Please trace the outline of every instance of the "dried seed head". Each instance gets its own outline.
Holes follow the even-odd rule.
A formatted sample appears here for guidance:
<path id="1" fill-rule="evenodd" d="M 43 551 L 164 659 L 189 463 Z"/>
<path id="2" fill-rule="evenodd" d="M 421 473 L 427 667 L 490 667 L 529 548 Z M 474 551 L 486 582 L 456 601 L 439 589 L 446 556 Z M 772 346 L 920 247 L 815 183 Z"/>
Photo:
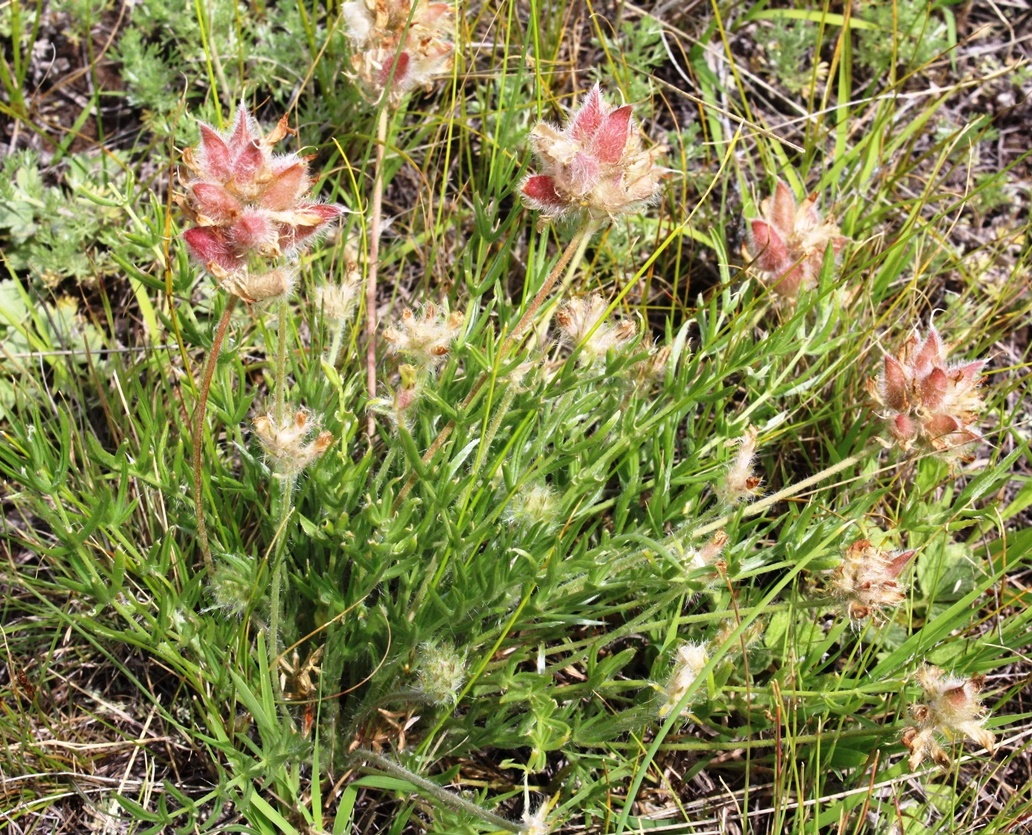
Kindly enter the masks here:
<path id="1" fill-rule="evenodd" d="M 885 355 L 881 376 L 868 382 L 867 389 L 874 400 L 882 409 L 882 417 L 887 421 L 890 434 L 905 452 L 916 445 L 949 455 L 962 454 L 963 448 L 982 439 L 975 426 L 982 403 L 979 388 L 984 361 L 965 362 L 954 364 L 947 364 L 947 348 L 937 330 L 930 326 L 928 334 L 923 340 L 914 332 L 895 356 Z"/>
<path id="2" fill-rule="evenodd" d="M 743 501 L 749 501 L 762 494 L 762 480 L 753 473 L 753 460 L 755 455 L 758 433 L 755 427 L 749 426 L 742 437 L 733 442 L 738 446 L 735 456 L 727 470 L 723 479 L 716 489 L 718 496 L 729 504 L 737 504 Z"/>
<path id="3" fill-rule="evenodd" d="M 450 352 L 452 344 L 461 333 L 464 318 L 461 313 L 455 312 L 448 314 L 431 303 L 427 303 L 419 315 L 407 308 L 402 314 L 400 323 L 385 330 L 384 337 L 390 344 L 390 352 L 404 355 L 416 365 L 424 369 L 433 369 L 442 363 Z"/>
<path id="4" fill-rule="evenodd" d="M 406 93 L 420 86 L 430 89 L 433 79 L 451 68 L 454 48 L 449 41 L 452 9 L 450 4 L 423 0 L 354 0 L 342 4 L 341 10 L 353 47 L 351 62 L 353 75 L 371 101 L 379 101 L 386 90 L 390 104 L 397 106 Z"/>
<path id="5" fill-rule="evenodd" d="M 851 621 L 861 621 L 871 616 L 878 617 L 884 609 L 896 606 L 905 599 L 905 590 L 898 581 L 899 576 L 916 552 L 909 550 L 893 554 L 876 547 L 869 540 L 860 539 L 847 546 L 842 561 L 833 572 L 831 582 L 834 592 L 844 603 Z"/>
<path id="6" fill-rule="evenodd" d="M 984 727 L 985 710 L 981 703 L 981 691 L 984 684 L 984 676 L 965 678 L 946 674 L 939 668 L 924 664 L 915 676 L 924 690 L 927 703 L 911 706 L 911 713 L 918 725 L 904 731 L 902 741 L 911 752 L 909 763 L 914 770 L 927 758 L 947 767 L 951 761 L 936 738 L 943 736 L 949 739 L 960 737 L 969 739 L 992 753 L 995 747 L 994 735 Z"/>
<path id="7" fill-rule="evenodd" d="M 618 349 L 628 344 L 637 335 L 637 327 L 633 321 L 625 320 L 612 323 L 606 320 L 607 305 L 601 296 L 595 294 L 586 298 L 573 298 L 566 302 L 556 313 L 556 321 L 562 333 L 563 342 L 572 347 L 580 347 L 580 359 L 586 365 L 590 365 L 604 358 L 609 350 Z"/>
<path id="8" fill-rule="evenodd" d="M 543 212 L 545 221 L 568 214 L 584 214 L 594 220 L 605 220 L 621 214 L 636 212 L 658 199 L 661 180 L 671 172 L 655 164 L 662 149 L 643 150 L 641 131 L 631 115 L 631 106 L 612 107 L 603 100 L 600 86 L 596 84 L 586 96 L 580 107 L 561 130 L 545 123 L 538 124 L 531 133 L 531 143 L 544 173 L 528 176 L 519 187 L 527 207 Z"/>
<path id="9" fill-rule="evenodd" d="M 673 669 L 664 691 L 665 700 L 658 712 L 660 718 L 666 717 L 679 704 L 708 662 L 709 656 L 705 645 L 697 643 L 685 643 L 678 648 Z"/>
<path id="10" fill-rule="evenodd" d="M 308 410 L 300 409 L 279 425 L 271 413 L 254 417 L 253 426 L 273 470 L 283 476 L 293 478 L 323 454 L 333 442 L 333 435 L 327 431 L 318 432 L 318 423 Z"/>
<path id="11" fill-rule="evenodd" d="M 794 300 L 802 289 L 813 289 L 829 246 L 836 256 L 847 242 L 831 219 L 822 219 L 816 208 L 816 194 L 810 195 L 798 205 L 792 191 L 784 182 L 778 181 L 773 196 L 762 201 L 760 207 L 763 217 L 751 220 L 745 251 L 761 281 L 780 298 Z"/>

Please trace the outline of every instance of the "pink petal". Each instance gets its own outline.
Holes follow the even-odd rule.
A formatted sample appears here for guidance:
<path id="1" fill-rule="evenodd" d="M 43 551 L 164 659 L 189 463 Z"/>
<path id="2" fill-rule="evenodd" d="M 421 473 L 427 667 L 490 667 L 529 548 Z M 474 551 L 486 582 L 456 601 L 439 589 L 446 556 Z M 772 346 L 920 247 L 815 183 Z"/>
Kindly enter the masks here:
<path id="1" fill-rule="evenodd" d="M 594 137 L 592 148 L 598 160 L 603 163 L 616 163 L 620 161 L 630 135 L 631 125 L 631 105 L 624 105 L 604 117 Z"/>
<path id="2" fill-rule="evenodd" d="M 787 236 L 795 229 L 796 213 L 796 200 L 788 185 L 779 180 L 776 185 L 775 191 L 769 208 L 768 219 L 782 234 Z"/>
<path id="3" fill-rule="evenodd" d="M 886 567 L 886 573 L 889 577 L 894 578 L 898 577 L 899 575 L 914 556 L 917 551 L 912 549 L 901 552 L 892 559 Z"/>
<path id="4" fill-rule="evenodd" d="M 753 219 L 751 223 L 751 239 L 748 243 L 749 252 L 755 260 L 755 265 L 758 269 L 768 272 L 781 274 L 792 268 L 793 262 L 789 255 L 786 244 L 778 229 L 765 220 Z"/>
<path id="5" fill-rule="evenodd" d="M 241 260 L 221 229 L 214 227 L 195 227 L 185 231 L 182 236 L 186 243 L 192 255 L 199 261 L 206 266 L 214 264 L 226 271 L 233 271 L 241 267 Z"/>
<path id="6" fill-rule="evenodd" d="M 308 190 L 309 184 L 307 173 L 307 165 L 302 161 L 298 160 L 276 173 L 259 197 L 259 202 L 263 207 L 273 211 L 285 211 L 295 206 Z"/>
<path id="7" fill-rule="evenodd" d="M 229 146 L 233 153 L 238 155 L 249 146 L 253 145 L 260 141 L 260 136 L 252 118 L 242 103 L 236 111 L 233 128 L 228 141 Z"/>
<path id="8" fill-rule="evenodd" d="M 527 178 L 521 186 L 520 190 L 525 203 L 531 208 L 551 213 L 555 213 L 569 208 L 568 202 L 557 192 L 553 178 L 546 175 L 535 175 Z"/>
<path id="9" fill-rule="evenodd" d="M 227 182 L 230 177 L 231 153 L 228 147 L 220 135 L 209 125 L 201 123 L 200 128 L 201 135 L 199 168 L 201 173 L 207 178 L 219 182 Z"/>
<path id="10" fill-rule="evenodd" d="M 909 408 L 907 395 L 909 380 L 908 374 L 902 365 L 893 357 L 886 355 L 884 359 L 883 388 L 883 397 L 886 405 L 893 410 L 903 410 Z"/>
<path id="11" fill-rule="evenodd" d="M 301 205 L 294 213 L 294 223 L 284 223 L 278 225 L 278 243 L 281 250 L 287 252 L 294 250 L 322 229 L 326 224 L 342 215 L 345 211 L 342 207 L 332 204 L 310 203 Z"/>
<path id="12" fill-rule="evenodd" d="M 967 390 L 976 387 L 980 380 L 981 373 L 985 365 L 985 361 L 975 361 L 951 369 L 951 377 L 962 390 Z"/>
<path id="13" fill-rule="evenodd" d="M 274 252 L 271 245 L 278 244 L 278 231 L 268 218 L 256 211 L 242 213 L 228 230 L 228 239 L 241 255 L 248 254 L 270 254 Z"/>
<path id="14" fill-rule="evenodd" d="M 194 199 L 196 213 L 218 223 L 230 221 L 242 211 L 242 205 L 227 191 L 221 185 L 205 182 L 192 183 L 190 190 Z"/>
<path id="15" fill-rule="evenodd" d="M 601 125 L 606 113 L 605 105 L 602 99 L 600 85 L 596 84 L 586 96 L 579 109 L 574 115 L 568 130 L 574 139 L 586 145 L 590 142 Z"/>
<path id="16" fill-rule="evenodd" d="M 403 81 L 409 71 L 411 58 L 408 52 L 402 51 L 393 59 L 390 62 L 386 62 L 380 72 L 380 84 L 385 88 L 392 83 L 401 86 L 403 85 Z"/>
<path id="17" fill-rule="evenodd" d="M 785 298 L 797 298 L 803 285 L 807 284 L 808 274 L 804 264 L 799 264 L 789 269 L 768 285 L 774 293 Z"/>
<path id="18" fill-rule="evenodd" d="M 578 152 L 567 166 L 562 169 L 561 184 L 568 193 L 582 196 L 588 193 L 597 185 L 600 175 L 599 161 L 587 154 Z"/>
<path id="19" fill-rule="evenodd" d="M 917 427 L 914 422 L 908 415 L 898 414 L 889 422 L 889 430 L 892 435 L 902 442 L 907 442 L 913 439 L 917 434 Z"/>
<path id="20" fill-rule="evenodd" d="M 928 335 L 919 346 L 913 364 L 917 377 L 921 378 L 929 374 L 932 368 L 944 364 L 946 356 L 945 346 L 938 332 L 934 327 L 930 327 Z"/>
<path id="21" fill-rule="evenodd" d="M 949 379 L 943 369 L 937 367 L 932 369 L 930 373 L 919 382 L 921 405 L 926 409 L 933 411 L 939 408 L 942 403 L 949 386 Z"/>
<path id="22" fill-rule="evenodd" d="M 923 421 L 923 425 L 926 432 L 934 441 L 962 431 L 963 425 L 960 420 L 953 416 L 948 414 L 935 414 Z"/>

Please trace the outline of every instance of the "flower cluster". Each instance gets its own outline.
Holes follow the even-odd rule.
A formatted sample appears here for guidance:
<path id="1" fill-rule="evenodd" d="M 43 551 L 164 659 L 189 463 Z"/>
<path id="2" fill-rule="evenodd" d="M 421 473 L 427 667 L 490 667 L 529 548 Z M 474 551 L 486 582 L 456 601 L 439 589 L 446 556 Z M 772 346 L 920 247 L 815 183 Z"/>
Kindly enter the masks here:
<path id="1" fill-rule="evenodd" d="M 582 213 L 594 220 L 604 220 L 620 214 L 634 212 L 658 199 L 660 181 L 669 172 L 655 164 L 661 149 L 644 150 L 640 130 L 632 117 L 630 104 L 614 108 L 604 102 L 600 87 L 596 84 L 562 130 L 541 122 L 531 132 L 532 145 L 545 173 L 527 176 L 520 188 L 525 205 L 544 213 L 546 220 L 573 213 Z"/>
<path id="2" fill-rule="evenodd" d="M 905 593 L 898 580 L 900 574 L 909 563 L 916 552 L 912 550 L 891 554 L 873 545 L 869 540 L 860 539 L 847 546 L 842 561 L 832 575 L 831 583 L 836 596 L 844 601 L 849 617 L 854 621 L 861 621 L 903 601 Z"/>
<path id="3" fill-rule="evenodd" d="M 779 180 L 773 196 L 762 201 L 760 207 L 763 217 L 749 220 L 750 227 L 745 249 L 763 283 L 781 299 L 796 299 L 802 290 L 814 288 L 828 247 L 837 255 L 847 240 L 831 219 L 823 219 L 816 209 L 816 195 L 811 195 L 798 204 L 789 186 Z"/>
<path id="4" fill-rule="evenodd" d="M 978 389 L 984 360 L 947 365 L 947 349 L 937 330 L 932 326 L 923 341 L 916 333 L 912 334 L 896 356 L 885 355 L 881 376 L 867 383 L 868 392 L 882 409 L 890 432 L 902 449 L 906 451 L 915 445 L 923 446 L 938 452 L 952 452 L 982 439 L 974 425 L 982 403 Z"/>
<path id="5" fill-rule="evenodd" d="M 259 415 L 253 421 L 254 429 L 274 471 L 288 478 L 294 478 L 328 449 L 334 439 L 329 431 L 318 432 L 318 424 L 307 410 L 301 408 L 280 424 L 271 414 Z"/>
<path id="6" fill-rule="evenodd" d="M 949 738 L 957 736 L 966 737 L 991 753 L 996 745 L 992 732 L 983 727 L 985 711 L 981 703 L 981 691 L 984 684 L 984 676 L 968 678 L 948 675 L 935 666 L 924 665 L 915 676 L 925 692 L 926 703 L 912 707 L 911 712 L 918 725 L 904 731 L 902 741 L 911 753 L 908 765 L 915 770 L 927 757 L 942 766 L 949 766 L 950 759 L 937 740 L 940 735 Z"/>
<path id="7" fill-rule="evenodd" d="M 354 76 L 370 97 L 377 102 L 387 90 L 389 103 L 396 106 L 404 95 L 418 86 L 429 86 L 432 78 L 450 69 L 454 47 L 446 38 L 445 28 L 449 23 L 452 10 L 450 4 L 423 0 L 353 0 L 342 4 L 341 9 L 354 49 L 351 60 Z"/>
<path id="8" fill-rule="evenodd" d="M 459 312 L 446 313 L 440 310 L 432 303 L 427 303 L 419 315 L 407 308 L 402 314 L 400 323 L 385 330 L 384 337 L 390 345 L 391 352 L 402 354 L 412 360 L 419 368 L 433 370 L 450 352 L 452 342 L 460 335 L 464 319 L 463 314 Z"/>
<path id="9" fill-rule="evenodd" d="M 185 193 L 177 198 L 191 226 L 182 235 L 192 255 L 231 293 L 250 303 L 289 294 L 294 282 L 294 271 L 279 260 L 295 253 L 344 211 L 342 207 L 312 201 L 309 197 L 312 187 L 306 159 L 295 154 L 274 155 L 271 148 L 289 133 L 285 117 L 264 137 L 243 105 L 237 111 L 233 127 L 224 135 L 202 122 L 200 146 L 184 151 L 183 162 L 190 175 L 184 179 Z"/>
<path id="10" fill-rule="evenodd" d="M 566 302 L 556 313 L 556 321 L 562 333 L 563 341 L 571 347 L 580 347 L 582 362 L 589 365 L 605 357 L 608 351 L 624 346 L 637 335 L 637 327 L 633 321 L 627 320 L 612 323 L 607 320 L 607 304 L 601 296 L 596 294 L 586 298 L 573 298 Z"/>

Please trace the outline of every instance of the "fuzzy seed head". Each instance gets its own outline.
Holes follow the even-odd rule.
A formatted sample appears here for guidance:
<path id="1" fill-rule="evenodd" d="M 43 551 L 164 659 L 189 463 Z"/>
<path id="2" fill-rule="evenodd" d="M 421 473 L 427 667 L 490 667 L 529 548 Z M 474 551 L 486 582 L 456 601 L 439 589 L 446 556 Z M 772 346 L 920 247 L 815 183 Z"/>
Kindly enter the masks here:
<path id="1" fill-rule="evenodd" d="M 975 427 L 982 404 L 979 388 L 984 361 L 948 363 L 946 345 L 935 328 L 931 327 L 923 341 L 915 331 L 895 356 L 885 355 L 881 376 L 867 383 L 868 392 L 879 407 L 895 442 L 905 451 L 917 446 L 950 456 L 963 455 L 963 448 L 983 439 Z"/>
<path id="2" fill-rule="evenodd" d="M 984 727 L 985 710 L 981 703 L 981 691 L 984 684 L 984 676 L 966 678 L 946 674 L 939 668 L 924 664 L 915 676 L 925 693 L 926 702 L 910 707 L 917 725 L 904 731 L 902 742 L 912 752 L 909 761 L 911 769 L 917 769 L 927 757 L 944 767 L 950 764 L 949 757 L 937 740 L 943 736 L 949 739 L 959 737 L 968 739 L 992 753 L 995 747 L 993 733 Z"/>
<path id="3" fill-rule="evenodd" d="M 549 485 L 539 482 L 523 486 L 510 500 L 503 517 L 511 526 L 528 529 L 539 526 L 548 531 L 554 530 L 559 524 L 560 503 L 555 491 Z"/>
<path id="4" fill-rule="evenodd" d="M 697 643 L 685 643 L 678 648 L 673 669 L 664 691 L 665 700 L 658 713 L 660 718 L 666 717 L 679 703 L 705 667 L 709 660 L 709 656 L 705 645 Z"/>
<path id="5" fill-rule="evenodd" d="M 762 480 L 753 473 L 753 461 L 756 450 L 758 433 L 755 427 L 749 426 L 742 437 L 733 442 L 738 447 L 735 455 L 721 483 L 717 486 L 716 491 L 721 500 L 732 505 L 751 500 L 762 494 Z"/>
<path id="6" fill-rule="evenodd" d="M 847 546 L 842 561 L 832 574 L 831 584 L 836 596 L 843 601 L 850 619 L 855 622 L 862 621 L 870 617 L 879 618 L 884 610 L 896 606 L 905 599 L 905 589 L 898 581 L 899 576 L 916 552 L 912 550 L 891 553 L 874 546 L 868 539 L 860 539 Z"/>
<path id="7" fill-rule="evenodd" d="M 398 106 L 405 94 L 418 87 L 431 88 L 433 80 L 451 68 L 454 48 L 450 42 L 452 9 L 450 4 L 423 0 L 354 0 L 342 4 L 341 10 L 353 47 L 351 61 L 352 75 L 371 101 L 379 101 L 386 91 L 390 105 Z"/>
<path id="8" fill-rule="evenodd" d="M 594 220 L 606 220 L 622 214 L 635 213 L 658 199 L 661 180 L 671 172 L 655 164 L 663 150 L 656 148 L 644 150 L 641 131 L 632 117 L 630 104 L 612 108 L 603 99 L 600 86 L 596 84 L 561 130 L 542 122 L 533 129 L 530 139 L 543 173 L 527 176 L 520 186 L 523 201 L 529 208 L 543 212 L 545 221 L 569 214 L 583 214 Z"/>
<path id="9" fill-rule="evenodd" d="M 556 321 L 561 331 L 563 342 L 571 347 L 581 347 L 580 360 L 585 365 L 591 365 L 605 358 L 608 351 L 624 347 L 637 335 L 636 324 L 629 320 L 611 322 L 606 319 L 607 304 L 600 295 L 595 294 L 585 298 L 573 298 L 566 302 L 556 314 Z"/>
<path id="10" fill-rule="evenodd" d="M 332 433 L 318 430 L 318 422 L 307 409 L 299 409 L 280 425 L 271 413 L 254 417 L 253 426 L 273 471 L 285 477 L 293 478 L 327 451 L 333 440 Z"/>
<path id="11" fill-rule="evenodd" d="M 745 252 L 762 283 L 782 300 L 795 300 L 802 290 L 814 288 L 828 247 L 837 255 L 848 241 L 830 218 L 824 220 L 816 209 L 816 194 L 811 195 L 798 204 L 789 186 L 778 180 L 773 196 L 762 201 L 760 205 L 762 217 L 750 220 Z"/>
<path id="12" fill-rule="evenodd" d="M 398 325 L 386 328 L 384 337 L 390 345 L 390 352 L 403 355 L 419 368 L 430 370 L 436 369 L 450 353 L 451 345 L 461 333 L 464 317 L 459 311 L 449 314 L 439 310 L 433 303 L 427 303 L 419 314 L 410 309 L 405 310 Z"/>
<path id="13" fill-rule="evenodd" d="M 466 658 L 464 654 L 457 651 L 453 645 L 447 642 L 439 644 L 426 642 L 419 647 L 419 657 L 416 668 L 417 686 L 422 696 L 433 705 L 450 706 L 455 704 L 468 674 Z"/>
<path id="14" fill-rule="evenodd" d="M 326 320 L 338 326 L 348 324 L 351 320 L 351 313 L 358 299 L 360 283 L 358 279 L 357 271 L 349 269 L 345 281 L 340 284 L 327 284 L 316 288 L 316 307 L 321 310 Z"/>

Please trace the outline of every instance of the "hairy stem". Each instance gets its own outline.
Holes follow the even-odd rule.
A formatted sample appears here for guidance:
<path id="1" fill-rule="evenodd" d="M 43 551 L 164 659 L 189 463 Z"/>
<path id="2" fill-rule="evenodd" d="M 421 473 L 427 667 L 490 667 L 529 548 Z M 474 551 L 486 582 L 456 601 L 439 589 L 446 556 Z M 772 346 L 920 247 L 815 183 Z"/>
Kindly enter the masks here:
<path id="1" fill-rule="evenodd" d="M 367 394 L 370 400 L 375 399 L 377 390 L 376 373 L 377 285 L 379 260 L 379 246 L 382 229 L 382 209 L 384 185 L 384 161 L 388 130 L 389 116 L 388 104 L 382 103 L 377 124 L 376 148 L 372 202 L 366 288 L 366 362 Z M 367 429 L 368 436 L 371 440 L 375 432 L 375 419 L 373 413 L 369 411 Z"/>
<path id="2" fill-rule="evenodd" d="M 283 427 L 286 419 L 286 377 L 287 355 L 287 320 L 289 312 L 289 303 L 286 295 L 282 295 L 277 303 L 277 346 L 275 358 L 273 390 L 273 407 L 272 414 L 277 427 Z"/>
<path id="3" fill-rule="evenodd" d="M 498 829 L 509 832 L 518 833 L 523 831 L 523 826 L 493 813 L 468 800 L 447 790 L 390 759 L 369 749 L 360 749 L 351 754 L 351 759 L 370 765 L 387 774 L 405 780 L 421 791 L 430 795 L 445 805 L 480 818 Z"/>
<path id="4" fill-rule="evenodd" d="M 282 584 L 287 552 L 287 541 L 286 530 L 293 508 L 292 502 L 294 479 L 286 476 L 275 476 L 279 489 L 275 499 L 274 517 L 277 521 L 271 565 L 269 637 L 267 642 L 269 666 L 272 679 L 273 692 L 280 705 L 284 719 L 288 724 L 292 724 L 289 710 L 283 697 L 279 673 L 279 662 L 282 643 L 281 636 L 283 615 Z"/>
<path id="5" fill-rule="evenodd" d="M 194 414 L 192 444 L 193 494 L 197 519 L 197 529 L 198 539 L 206 570 L 210 577 L 214 569 L 204 512 L 202 459 L 203 435 L 207 405 L 214 371 L 237 299 L 234 295 L 229 295 L 222 315 L 218 323 L 211 348 L 203 368 L 198 399 Z"/>

